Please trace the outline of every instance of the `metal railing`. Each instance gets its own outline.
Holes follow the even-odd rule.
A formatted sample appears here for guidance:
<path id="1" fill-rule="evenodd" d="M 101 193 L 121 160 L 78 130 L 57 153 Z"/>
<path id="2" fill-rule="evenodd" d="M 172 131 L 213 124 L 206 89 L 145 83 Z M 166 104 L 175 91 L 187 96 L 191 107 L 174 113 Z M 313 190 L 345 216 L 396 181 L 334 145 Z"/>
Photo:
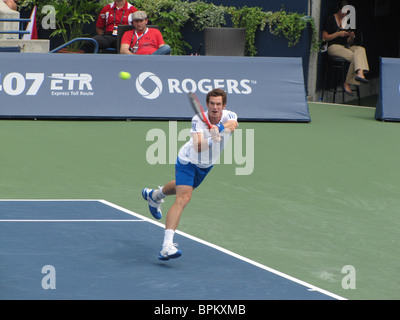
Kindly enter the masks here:
<path id="1" fill-rule="evenodd" d="M 86 41 L 93 42 L 95 46 L 94 51 L 96 55 L 99 51 L 99 46 L 96 40 L 91 38 L 82 37 L 73 39 L 66 43 L 50 51 L 50 53 L 54 53 L 70 45 L 75 42 L 80 41 Z M 3 18 L 5 19 L 0 19 L 0 22 L 21 22 L 28 23 L 32 20 L 30 19 L 21 19 Z M 12 31 L 0 31 L 0 34 L 20 34 L 18 35 L 25 34 L 31 34 L 29 33 L 31 32 L 22 30 L 18 31 L 14 30 Z"/>
<path id="2" fill-rule="evenodd" d="M 99 50 L 99 46 L 96 40 L 92 38 L 75 38 L 54 49 L 49 52 L 51 53 L 55 53 L 60 50 L 68 46 L 77 41 L 86 41 L 93 42 L 95 46 L 94 53 L 97 54 Z"/>
<path id="3" fill-rule="evenodd" d="M 31 19 L 23 19 L 17 18 L 19 19 L 11 18 L 2 18 L 1 20 L 0 18 L 0 22 L 22 22 L 27 23 L 31 22 Z M 18 31 L 15 30 L 11 31 L 0 31 L 0 34 L 16 34 L 21 35 L 26 34 L 30 34 L 30 31 L 20 30 Z"/>

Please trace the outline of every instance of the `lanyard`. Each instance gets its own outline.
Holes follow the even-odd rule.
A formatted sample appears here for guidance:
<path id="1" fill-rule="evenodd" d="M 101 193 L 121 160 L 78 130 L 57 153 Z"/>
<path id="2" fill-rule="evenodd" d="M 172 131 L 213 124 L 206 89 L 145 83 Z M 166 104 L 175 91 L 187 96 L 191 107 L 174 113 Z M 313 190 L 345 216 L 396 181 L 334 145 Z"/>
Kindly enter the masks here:
<path id="1" fill-rule="evenodd" d="M 114 27 L 116 24 L 116 12 L 117 8 L 115 6 L 114 8 Z M 120 24 L 122 24 L 125 12 L 125 10 L 123 10 Z"/>
<path id="2" fill-rule="evenodd" d="M 138 46 L 138 43 L 141 38 L 147 33 L 149 29 L 146 26 L 146 30 L 139 38 L 137 32 L 135 29 L 135 34 L 134 32 L 131 42 L 131 46 L 129 47 L 133 48 L 134 46 Z M 137 39 L 135 44 L 133 47 L 133 41 L 135 36 L 136 36 L 136 40 Z"/>

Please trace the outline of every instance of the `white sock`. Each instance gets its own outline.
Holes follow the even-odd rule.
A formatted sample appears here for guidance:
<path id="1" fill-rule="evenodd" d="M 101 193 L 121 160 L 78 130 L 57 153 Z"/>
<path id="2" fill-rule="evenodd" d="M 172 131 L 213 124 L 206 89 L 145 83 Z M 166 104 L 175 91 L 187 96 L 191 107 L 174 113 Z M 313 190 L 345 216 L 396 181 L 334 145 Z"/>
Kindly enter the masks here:
<path id="1" fill-rule="evenodd" d="M 170 244 L 168 243 L 173 243 L 173 239 L 175 231 L 176 230 L 170 229 L 165 229 L 164 236 L 164 240 L 163 245 Z"/>
<path id="2" fill-rule="evenodd" d="M 158 201 L 164 199 L 166 197 L 162 191 L 163 186 L 158 189 L 153 191 L 152 196 L 152 197 L 154 201 Z"/>

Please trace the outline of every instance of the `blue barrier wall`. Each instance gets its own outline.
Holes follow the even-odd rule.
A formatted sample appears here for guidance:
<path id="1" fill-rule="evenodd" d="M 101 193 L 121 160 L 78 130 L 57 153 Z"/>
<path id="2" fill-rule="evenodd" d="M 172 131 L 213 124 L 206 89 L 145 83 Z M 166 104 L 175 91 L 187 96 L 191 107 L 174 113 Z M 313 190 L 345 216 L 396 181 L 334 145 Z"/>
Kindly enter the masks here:
<path id="1" fill-rule="evenodd" d="M 5 118 L 31 117 L 38 118 L 52 117 L 158 119 L 190 119 L 192 114 L 187 95 L 189 91 L 195 91 L 204 104 L 206 92 L 213 88 L 220 87 L 228 92 L 229 109 L 236 111 L 241 120 L 256 121 L 290 121 L 309 122 L 310 118 L 306 97 L 301 58 L 234 57 L 156 56 L 99 55 L 52 54 L 27 54 L 20 55 L 1 53 L 0 58 L 0 117 Z M 119 71 L 129 71 L 132 75 L 131 80 L 123 80 L 118 77 Z"/>
<path id="2" fill-rule="evenodd" d="M 381 58 L 381 64 L 380 89 L 379 96 L 376 108 L 375 119 L 385 121 L 400 121 L 400 59 L 388 58 Z"/>

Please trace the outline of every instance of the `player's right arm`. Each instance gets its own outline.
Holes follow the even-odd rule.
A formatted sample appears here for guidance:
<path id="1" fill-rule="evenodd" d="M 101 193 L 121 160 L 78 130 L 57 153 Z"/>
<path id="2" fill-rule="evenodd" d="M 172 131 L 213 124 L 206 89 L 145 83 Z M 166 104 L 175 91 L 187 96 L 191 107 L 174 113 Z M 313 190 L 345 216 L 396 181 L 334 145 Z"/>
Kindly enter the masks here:
<path id="1" fill-rule="evenodd" d="M 197 132 L 193 134 L 192 133 L 193 141 L 193 146 L 196 152 L 199 153 L 208 149 L 209 149 L 210 145 L 210 143 L 209 138 L 211 138 L 212 137 L 207 138 L 204 137 L 204 133 L 202 132 Z"/>

